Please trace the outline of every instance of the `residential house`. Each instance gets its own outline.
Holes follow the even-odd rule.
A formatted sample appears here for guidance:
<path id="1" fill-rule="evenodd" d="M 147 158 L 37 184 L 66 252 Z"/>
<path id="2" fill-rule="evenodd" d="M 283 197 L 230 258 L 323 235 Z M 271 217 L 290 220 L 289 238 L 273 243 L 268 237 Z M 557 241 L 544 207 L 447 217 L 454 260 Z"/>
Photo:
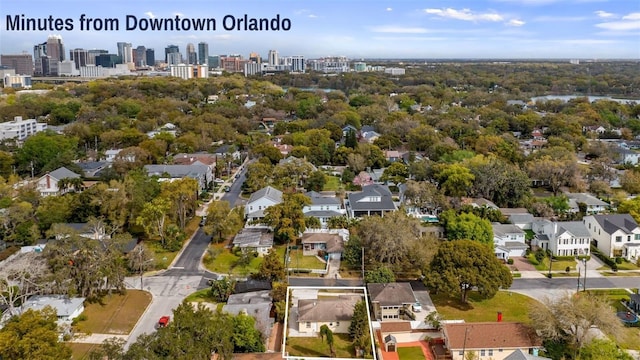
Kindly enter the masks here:
<path id="1" fill-rule="evenodd" d="M 232 242 L 232 245 L 241 249 L 246 252 L 256 252 L 258 255 L 263 256 L 267 254 L 272 247 L 274 242 L 274 236 L 272 231 L 267 228 L 254 228 L 244 228 L 235 236 Z"/>
<path id="2" fill-rule="evenodd" d="M 177 137 L 177 128 L 174 124 L 170 123 L 167 123 L 162 126 L 154 130 L 147 132 L 146 134 L 149 138 L 153 138 L 157 135 L 161 133 L 168 133 L 172 135 L 173 137 Z"/>
<path id="3" fill-rule="evenodd" d="M 584 217 L 583 221 L 592 237 L 594 245 L 603 253 L 609 257 L 623 257 L 628 260 L 635 262 L 640 256 L 640 228 L 632 216 L 628 214 L 607 214 L 605 215 L 589 215 Z"/>
<path id="4" fill-rule="evenodd" d="M 320 250 L 327 254 L 329 259 L 341 259 L 341 256 L 344 249 L 344 245 L 348 240 L 349 232 L 345 229 L 309 229 L 302 235 L 301 240 L 304 256 L 316 256 Z"/>
<path id="5" fill-rule="evenodd" d="M 551 358 L 539 356 L 538 355 L 530 354 L 520 349 L 518 349 L 511 353 L 511 354 L 504 358 L 504 360 L 551 360 Z M 538 353 L 537 348 L 532 351 L 534 353 Z"/>
<path id="6" fill-rule="evenodd" d="M 106 233 L 106 230 L 104 224 L 98 223 L 60 223 L 56 225 L 62 226 L 64 231 L 68 231 L 86 239 L 100 240 L 109 239 L 110 235 Z M 56 238 L 60 238 L 64 235 L 56 234 Z"/>
<path id="7" fill-rule="evenodd" d="M 47 306 L 49 306 L 56 310 L 59 324 L 65 323 L 69 323 L 80 315 L 84 310 L 84 304 L 85 298 L 79 297 L 70 298 L 62 295 L 34 295 L 22 304 L 21 311 L 23 312 L 29 309 L 36 311 L 41 311 Z"/>
<path id="8" fill-rule="evenodd" d="M 373 319 L 381 321 L 408 319 L 406 314 L 411 312 L 411 305 L 416 302 L 416 298 L 410 283 L 368 283 L 367 288 L 370 297 L 370 301 L 373 311 Z"/>
<path id="9" fill-rule="evenodd" d="M 211 169 L 212 173 L 215 172 L 216 163 L 217 159 L 217 155 L 212 154 L 208 153 L 178 153 L 173 158 L 173 164 L 178 165 L 206 165 Z"/>
<path id="10" fill-rule="evenodd" d="M 361 134 L 361 138 L 364 142 L 372 144 L 373 143 L 382 135 L 380 134 L 375 131 L 362 131 Z"/>
<path id="11" fill-rule="evenodd" d="M 349 333 L 349 329 L 353 315 L 355 305 L 362 300 L 362 295 L 340 295 L 333 297 L 326 297 L 315 299 L 298 299 L 297 313 L 298 331 L 301 333 L 318 333 L 324 324 L 334 333 L 340 333 L 342 334 Z"/>
<path id="12" fill-rule="evenodd" d="M 245 217 L 248 221 L 252 221 L 264 218 L 264 210 L 271 206 L 278 204 L 282 202 L 282 192 L 270 186 L 268 186 L 252 193 L 249 199 L 245 206 Z"/>
<path id="13" fill-rule="evenodd" d="M 449 351 L 452 360 L 464 360 L 467 353 L 474 352 L 479 359 L 504 360 L 513 353 L 519 350 L 525 353 L 536 353 L 542 346 L 542 341 L 536 334 L 534 329 L 522 323 L 512 322 L 476 322 L 472 323 L 448 323 L 443 325 L 443 334 L 445 346 Z"/>
<path id="14" fill-rule="evenodd" d="M 351 131 L 357 136 L 359 132 L 358 130 L 355 126 L 348 124 L 342 128 L 342 136 L 343 140 L 346 138 L 347 134 Z"/>
<path id="15" fill-rule="evenodd" d="M 402 159 L 402 153 L 396 150 L 385 150 L 385 158 L 388 162 L 392 162 L 401 161 Z"/>
<path id="16" fill-rule="evenodd" d="M 507 224 L 493 223 L 492 225 L 494 236 L 493 240 L 494 242 L 494 252 L 499 259 L 506 261 L 511 257 L 520 257 L 525 256 L 526 251 L 529 247 L 525 241 L 525 232 L 517 226 L 513 224 Z"/>
<path id="17" fill-rule="evenodd" d="M 46 174 L 39 179 L 36 186 L 37 190 L 41 196 L 51 196 L 62 195 L 74 189 L 74 187 L 70 186 L 62 190 L 59 186 L 60 181 L 64 179 L 73 179 L 82 178 L 79 174 L 73 172 L 65 167 L 61 167 L 51 172 Z"/>
<path id="18" fill-rule="evenodd" d="M 83 176 L 86 178 L 95 178 L 100 176 L 103 171 L 111 167 L 111 163 L 104 161 L 89 161 L 85 162 L 79 162 L 75 164 L 83 170 Z"/>
<path id="19" fill-rule="evenodd" d="M 602 135 L 607 131 L 606 128 L 601 125 L 591 125 L 587 126 L 583 126 L 583 132 L 586 133 L 595 133 L 599 135 Z"/>
<path id="20" fill-rule="evenodd" d="M 245 314 L 255 318 L 255 328 L 260 331 L 264 339 L 269 339 L 274 322 L 274 318 L 270 317 L 270 313 L 272 306 L 272 298 L 270 294 L 270 290 L 255 291 L 242 293 L 235 293 L 230 295 L 226 303 L 222 308 L 222 312 L 234 315 Z"/>
<path id="21" fill-rule="evenodd" d="M 122 150 L 123 149 L 108 149 L 110 150 L 106 150 L 104 154 L 104 160 L 108 162 L 114 162 L 117 156 Z"/>
<path id="22" fill-rule="evenodd" d="M 239 160 L 241 157 L 241 152 L 237 150 L 235 146 L 228 144 L 224 144 L 226 145 L 222 145 L 215 150 L 214 150 L 213 154 L 218 156 L 220 158 L 224 157 L 226 155 L 230 155 L 233 160 Z"/>
<path id="23" fill-rule="evenodd" d="M 550 251 L 555 256 L 586 256 L 590 255 L 590 248 L 592 237 L 584 223 L 580 221 L 557 222 L 545 219 L 537 219 L 532 225 L 532 230 L 535 234 L 531 245 Z"/>
<path id="24" fill-rule="evenodd" d="M 469 205 L 475 208 L 480 208 L 485 207 L 494 210 L 498 210 L 499 208 L 491 201 L 487 199 L 483 198 L 462 198 L 461 201 L 462 205 Z"/>
<path id="25" fill-rule="evenodd" d="M 147 172 L 149 176 L 158 176 L 161 181 L 171 181 L 177 179 L 191 178 L 196 180 L 198 184 L 198 193 L 199 193 L 208 188 L 213 179 L 213 174 L 212 170 L 209 166 L 197 164 L 189 165 L 169 165 L 160 164 L 156 165 L 145 165 L 144 168 Z"/>
<path id="26" fill-rule="evenodd" d="M 387 186 L 376 184 L 362 186 L 362 191 L 348 194 L 345 200 L 345 208 L 349 217 L 353 218 L 358 217 L 375 215 L 384 216 L 384 213 L 389 212 L 396 211 L 397 207 L 392 198 L 392 194 Z"/>
<path id="27" fill-rule="evenodd" d="M 597 214 L 605 212 L 609 209 L 609 204 L 588 193 L 566 193 L 569 200 L 569 212 L 574 213 L 580 212 L 580 204 L 584 204 L 586 211 L 586 215 L 593 214 Z"/>
<path id="28" fill-rule="evenodd" d="M 640 161 L 640 152 L 634 151 L 634 150 L 618 147 L 614 149 L 618 156 L 617 159 L 617 163 L 622 164 L 633 165 L 637 165 Z"/>
<path id="29" fill-rule="evenodd" d="M 533 215 L 525 208 L 500 208 L 499 210 L 506 219 L 511 223 L 517 226 L 523 230 L 530 230 L 532 226 L 534 219 Z"/>
<path id="30" fill-rule="evenodd" d="M 311 199 L 311 204 L 304 206 L 303 212 L 306 217 L 314 217 L 318 219 L 322 227 L 326 229 L 328 220 L 333 217 L 345 216 L 346 212 L 342 205 L 342 201 L 338 198 L 334 196 L 324 196 L 314 191 L 308 191 L 305 195 Z"/>

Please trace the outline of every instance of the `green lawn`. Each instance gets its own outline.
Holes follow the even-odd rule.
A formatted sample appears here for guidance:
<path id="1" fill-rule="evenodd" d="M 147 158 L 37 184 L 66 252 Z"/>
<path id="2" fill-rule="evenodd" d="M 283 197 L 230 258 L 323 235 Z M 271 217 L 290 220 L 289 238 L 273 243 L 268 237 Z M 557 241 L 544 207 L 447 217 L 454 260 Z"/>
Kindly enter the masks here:
<path id="1" fill-rule="evenodd" d="M 72 360 L 83 360 L 88 358 L 87 356 L 90 351 L 99 347 L 101 345 L 97 344 L 77 343 L 66 343 L 72 351 Z"/>
<path id="2" fill-rule="evenodd" d="M 634 263 L 624 260 L 623 259 L 622 263 L 618 264 L 617 265 L 618 270 L 640 270 L 640 267 L 639 267 Z"/>
<path id="3" fill-rule="evenodd" d="M 335 176 L 325 174 L 325 184 L 323 188 L 323 191 L 337 191 L 343 188 L 340 178 Z"/>
<path id="4" fill-rule="evenodd" d="M 118 334 L 129 334 L 151 301 L 151 294 L 145 291 L 135 290 L 127 290 L 124 295 L 120 294 L 114 294 L 105 296 L 100 303 L 89 303 L 85 304 L 85 309 L 82 315 L 86 316 L 86 320 L 78 322 L 76 326 L 76 332 L 83 333 Z"/>
<path id="5" fill-rule="evenodd" d="M 567 266 L 570 267 L 571 270 L 576 271 L 576 267 L 577 263 L 575 260 L 553 260 L 551 270 L 554 271 L 565 271 Z M 544 258 L 541 263 L 537 262 L 533 253 L 526 257 L 535 267 L 538 271 L 549 271 L 549 258 L 547 257 Z"/>
<path id="6" fill-rule="evenodd" d="M 319 337 L 287 337 L 286 342 L 286 350 L 289 354 L 289 356 L 324 357 L 330 357 L 330 351 L 328 345 Z M 334 350 L 337 358 L 353 358 L 355 353 L 354 348 L 349 338 L 348 334 L 334 334 Z"/>
<path id="7" fill-rule="evenodd" d="M 640 327 L 624 327 L 623 333 L 617 342 L 620 347 L 624 349 L 636 350 L 640 350 Z M 630 293 L 625 289 L 610 289 L 606 290 L 586 290 L 589 292 L 596 294 L 607 296 L 612 302 L 612 306 L 614 306 L 617 311 L 624 311 L 626 310 L 620 302 L 620 300 L 629 298 Z M 631 289 L 633 292 L 637 291 L 637 289 Z"/>
<path id="8" fill-rule="evenodd" d="M 288 264 L 289 268 L 304 269 L 326 269 L 326 263 L 322 262 L 315 256 L 304 256 L 301 248 L 296 250 L 290 250 L 289 254 L 290 260 Z"/>
<path id="9" fill-rule="evenodd" d="M 401 347 L 397 348 L 397 353 L 400 360 L 420 360 L 425 359 L 424 355 L 422 351 L 422 348 L 418 346 L 413 346 L 415 347 Z"/>
<path id="10" fill-rule="evenodd" d="M 213 303 L 217 302 L 211 297 L 211 289 L 212 288 L 208 287 L 207 288 L 199 290 L 189 295 L 185 298 L 185 301 L 190 302 L 208 302 Z"/>
<path id="11" fill-rule="evenodd" d="M 526 296 L 508 291 L 499 291 L 493 299 L 481 299 L 477 292 L 471 292 L 469 295 L 469 300 L 467 304 L 462 304 L 459 298 L 452 298 L 445 294 L 430 294 L 434 304 L 439 314 L 446 320 L 465 320 L 465 322 L 479 322 L 496 321 L 498 312 L 502 312 L 503 316 L 503 321 L 509 321 L 529 323 L 530 321 L 528 315 L 531 305 L 537 301 Z"/>
<path id="12" fill-rule="evenodd" d="M 254 273 L 257 273 L 262 261 L 262 257 L 252 257 L 248 265 L 244 266 L 238 264 L 239 257 L 234 254 L 222 244 L 211 244 L 208 252 L 203 259 L 203 264 L 207 270 L 222 274 L 230 274 L 234 275 L 247 276 Z"/>

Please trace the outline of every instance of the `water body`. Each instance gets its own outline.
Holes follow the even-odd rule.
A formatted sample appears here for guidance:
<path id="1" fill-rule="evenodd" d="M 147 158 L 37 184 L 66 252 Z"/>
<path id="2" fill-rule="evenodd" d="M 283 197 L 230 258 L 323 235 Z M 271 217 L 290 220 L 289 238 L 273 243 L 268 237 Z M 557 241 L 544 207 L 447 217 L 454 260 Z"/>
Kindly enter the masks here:
<path id="1" fill-rule="evenodd" d="M 600 100 L 605 100 L 614 101 L 619 103 L 624 104 L 635 102 L 636 103 L 640 103 L 640 99 L 625 99 L 615 98 L 608 96 L 595 96 L 573 95 L 548 95 L 544 96 L 540 96 L 531 98 L 532 102 L 555 100 L 560 100 L 564 102 L 574 99 L 587 97 L 589 100 L 589 102 L 592 102 Z"/>

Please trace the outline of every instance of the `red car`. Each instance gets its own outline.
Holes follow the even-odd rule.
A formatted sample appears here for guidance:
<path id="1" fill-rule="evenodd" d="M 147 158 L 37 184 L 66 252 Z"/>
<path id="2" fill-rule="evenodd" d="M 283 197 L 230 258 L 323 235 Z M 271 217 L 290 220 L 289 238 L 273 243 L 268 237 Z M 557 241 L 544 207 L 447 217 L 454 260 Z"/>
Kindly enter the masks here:
<path id="1" fill-rule="evenodd" d="M 166 327 L 170 319 L 170 317 L 168 316 L 163 316 L 159 319 L 158 323 L 158 327 Z"/>

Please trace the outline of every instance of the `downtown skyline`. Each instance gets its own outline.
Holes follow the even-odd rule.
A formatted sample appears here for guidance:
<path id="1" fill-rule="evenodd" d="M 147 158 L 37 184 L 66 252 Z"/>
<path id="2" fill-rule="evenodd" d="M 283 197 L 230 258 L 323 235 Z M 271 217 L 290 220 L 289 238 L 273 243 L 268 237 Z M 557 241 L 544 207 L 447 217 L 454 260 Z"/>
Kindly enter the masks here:
<path id="1" fill-rule="evenodd" d="M 491 59 L 640 59 L 640 3 L 626 0 L 433 0 L 371 1 L 357 0 L 345 2 L 331 1 L 322 2 L 282 0 L 269 1 L 243 0 L 229 2 L 196 0 L 186 3 L 179 3 L 165 0 L 113 1 L 106 3 L 66 0 L 47 2 L 40 0 L 26 0 L 26 5 L 5 1 L 0 9 L 0 54 L 32 53 L 34 44 L 43 42 L 51 34 L 61 35 L 67 48 L 104 49 L 116 54 L 116 42 L 127 42 L 161 51 L 171 43 L 184 49 L 188 43 L 208 42 L 210 55 L 259 53 L 263 56 L 272 48 L 284 55 L 303 55 L 307 58 L 344 55 L 350 58 Z M 217 23 L 216 29 L 208 31 L 155 31 L 125 30 L 125 16 L 132 16 L 138 19 L 215 18 Z M 250 18 L 285 18 L 291 21 L 290 31 L 224 30 L 222 20 L 227 14 L 239 19 L 246 14 Z M 71 19 L 74 25 L 73 30 L 49 31 L 28 31 L 8 30 L 7 16 L 23 15 L 27 18 L 49 18 Z M 80 30 L 79 20 L 83 14 L 91 18 L 120 20 L 120 30 L 94 31 Z"/>

